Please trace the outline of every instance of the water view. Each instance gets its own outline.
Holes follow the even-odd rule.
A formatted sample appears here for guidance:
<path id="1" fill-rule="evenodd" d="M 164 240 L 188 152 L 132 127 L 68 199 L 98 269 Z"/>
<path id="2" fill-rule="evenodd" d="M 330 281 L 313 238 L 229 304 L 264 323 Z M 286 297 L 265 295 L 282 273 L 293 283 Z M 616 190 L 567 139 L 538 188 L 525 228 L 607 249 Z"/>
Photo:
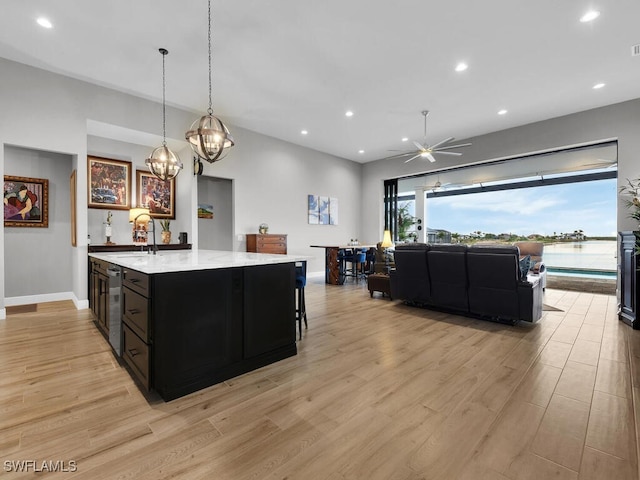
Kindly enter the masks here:
<path id="1" fill-rule="evenodd" d="M 615 240 L 587 240 L 587 241 L 546 244 L 544 248 L 543 257 L 543 261 L 549 270 L 549 274 L 580 274 L 590 270 L 595 271 L 591 274 L 596 274 L 600 271 L 606 271 L 611 275 L 615 275 L 617 268 L 617 244 Z"/>

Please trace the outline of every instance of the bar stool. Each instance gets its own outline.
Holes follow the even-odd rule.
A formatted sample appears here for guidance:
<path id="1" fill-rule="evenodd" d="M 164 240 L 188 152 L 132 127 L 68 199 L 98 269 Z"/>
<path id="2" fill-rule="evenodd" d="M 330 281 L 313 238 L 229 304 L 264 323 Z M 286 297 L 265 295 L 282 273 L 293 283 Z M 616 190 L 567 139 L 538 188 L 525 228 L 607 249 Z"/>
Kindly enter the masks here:
<path id="1" fill-rule="evenodd" d="M 306 261 L 299 262 L 296 262 L 295 268 L 296 280 L 296 318 L 299 328 L 299 338 L 302 339 L 302 321 L 304 318 L 305 329 L 308 329 L 307 319 L 304 290 L 306 285 Z"/>
<path id="2" fill-rule="evenodd" d="M 358 281 L 360 277 L 361 279 L 366 277 L 365 269 L 366 255 L 366 250 L 362 249 L 354 249 L 352 255 L 345 255 L 344 259 L 345 263 L 351 263 L 351 268 L 347 268 L 345 265 L 345 276 L 350 276 L 354 277 Z"/>

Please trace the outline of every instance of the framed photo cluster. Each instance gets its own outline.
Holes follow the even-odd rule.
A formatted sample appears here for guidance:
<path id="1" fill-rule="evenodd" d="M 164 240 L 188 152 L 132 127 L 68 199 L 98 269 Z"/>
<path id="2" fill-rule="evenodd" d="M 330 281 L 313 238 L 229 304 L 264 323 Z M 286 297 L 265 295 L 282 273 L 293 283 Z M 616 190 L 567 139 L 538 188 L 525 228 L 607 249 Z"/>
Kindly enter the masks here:
<path id="1" fill-rule="evenodd" d="M 132 162 L 88 156 L 88 207 L 116 210 L 128 210 L 133 206 L 144 206 L 149 208 L 152 217 L 156 218 L 175 219 L 175 179 L 162 181 L 149 172 L 140 170 L 136 170 L 136 188 L 137 196 L 135 204 L 132 204 L 131 194 L 132 190 Z"/>

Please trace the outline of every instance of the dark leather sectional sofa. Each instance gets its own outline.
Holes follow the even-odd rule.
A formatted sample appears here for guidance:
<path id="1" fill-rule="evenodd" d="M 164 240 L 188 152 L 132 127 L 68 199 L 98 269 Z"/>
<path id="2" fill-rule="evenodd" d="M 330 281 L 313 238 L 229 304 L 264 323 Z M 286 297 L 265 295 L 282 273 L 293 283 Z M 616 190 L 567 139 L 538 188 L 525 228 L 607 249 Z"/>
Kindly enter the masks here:
<path id="1" fill-rule="evenodd" d="M 407 304 L 447 311 L 494 321 L 514 324 L 520 320 L 535 322 L 542 317 L 542 287 L 537 277 L 521 278 L 518 247 L 486 245 L 471 246 L 448 244 L 427 244 L 414 243 L 395 246 L 395 270 L 390 271 L 392 297 L 404 300 Z"/>

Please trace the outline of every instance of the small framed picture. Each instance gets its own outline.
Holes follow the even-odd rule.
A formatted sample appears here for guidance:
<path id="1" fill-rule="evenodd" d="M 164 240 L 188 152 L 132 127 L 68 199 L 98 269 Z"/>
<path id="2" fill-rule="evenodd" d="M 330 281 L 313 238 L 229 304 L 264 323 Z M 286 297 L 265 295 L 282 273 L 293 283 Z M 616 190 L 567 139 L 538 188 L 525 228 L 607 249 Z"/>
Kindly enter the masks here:
<path id="1" fill-rule="evenodd" d="M 131 203 L 131 170 L 132 166 L 131 162 L 107 159 L 98 157 L 88 156 L 88 208 L 101 208 L 115 210 L 129 210 Z"/>
<path id="2" fill-rule="evenodd" d="M 151 216 L 155 218 L 175 219 L 175 178 L 165 181 L 158 178 L 151 173 L 146 171 L 136 170 L 136 176 L 137 206 L 149 208 Z"/>
<path id="3" fill-rule="evenodd" d="M 4 175 L 4 227 L 48 227 L 48 180 L 36 178 L 14 176 Z"/>

